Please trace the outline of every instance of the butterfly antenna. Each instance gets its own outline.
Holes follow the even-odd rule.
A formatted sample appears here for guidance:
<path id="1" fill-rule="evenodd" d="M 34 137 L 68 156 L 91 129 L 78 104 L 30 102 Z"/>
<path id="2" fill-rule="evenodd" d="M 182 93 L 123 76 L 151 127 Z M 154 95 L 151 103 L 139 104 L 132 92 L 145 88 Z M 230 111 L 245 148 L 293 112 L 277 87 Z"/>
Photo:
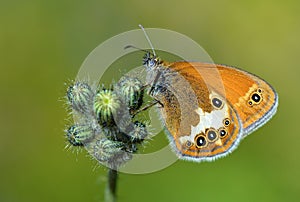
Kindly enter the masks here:
<path id="1" fill-rule="evenodd" d="M 152 50 L 154 56 L 156 56 L 156 54 L 153 46 L 148 35 L 147 34 L 144 28 L 140 23 L 139 26 L 144 33 L 145 36 Z"/>
<path id="2" fill-rule="evenodd" d="M 148 51 L 137 47 L 133 45 L 128 45 L 124 47 L 124 49 L 133 48 L 147 53 Z"/>

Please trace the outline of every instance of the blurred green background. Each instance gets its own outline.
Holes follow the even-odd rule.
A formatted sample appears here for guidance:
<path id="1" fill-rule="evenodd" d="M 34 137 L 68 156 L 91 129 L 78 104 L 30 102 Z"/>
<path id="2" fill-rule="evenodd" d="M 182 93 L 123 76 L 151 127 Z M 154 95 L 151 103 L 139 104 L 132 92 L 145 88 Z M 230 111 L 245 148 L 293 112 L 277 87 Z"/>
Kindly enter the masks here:
<path id="1" fill-rule="evenodd" d="M 86 56 L 100 43 L 117 34 L 137 28 L 140 23 L 147 27 L 171 29 L 186 35 L 198 42 L 208 52 L 215 62 L 241 67 L 262 77 L 271 83 L 279 93 L 280 103 L 277 115 L 267 124 L 244 140 L 236 152 L 227 157 L 212 163 L 196 163 L 180 161 L 161 171 L 152 174 L 138 175 L 121 174 L 118 189 L 119 201 L 295 201 L 300 199 L 300 141 L 298 127 L 300 109 L 296 105 L 300 97 L 299 91 L 300 81 L 300 69 L 298 60 L 300 51 L 300 5 L 299 1 L 261 1 L 255 0 L 239 1 L 235 0 L 221 1 L 156 1 L 79 1 L 65 0 L 59 1 L 33 0 L 23 1 L 17 0 L 9 1 L 1 0 L 0 5 L 0 125 L 1 129 L 0 152 L 0 202 L 27 201 L 102 201 L 106 175 L 106 171 L 89 158 L 85 152 L 65 151 L 64 131 L 67 115 L 63 102 L 59 101 L 64 95 L 66 88 L 64 83 L 73 79 Z M 160 145 L 160 141 L 154 140 L 151 144 Z"/>

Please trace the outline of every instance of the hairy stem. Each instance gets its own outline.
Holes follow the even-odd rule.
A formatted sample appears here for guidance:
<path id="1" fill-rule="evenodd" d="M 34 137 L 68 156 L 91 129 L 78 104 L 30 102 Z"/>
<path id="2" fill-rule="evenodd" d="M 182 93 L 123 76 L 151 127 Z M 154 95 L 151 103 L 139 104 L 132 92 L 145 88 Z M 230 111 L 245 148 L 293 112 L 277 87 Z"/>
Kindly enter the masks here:
<path id="1" fill-rule="evenodd" d="M 105 194 L 105 202 L 116 202 L 117 200 L 116 194 L 117 182 L 118 174 L 117 170 L 109 169 L 108 174 L 108 180 L 106 189 Z"/>

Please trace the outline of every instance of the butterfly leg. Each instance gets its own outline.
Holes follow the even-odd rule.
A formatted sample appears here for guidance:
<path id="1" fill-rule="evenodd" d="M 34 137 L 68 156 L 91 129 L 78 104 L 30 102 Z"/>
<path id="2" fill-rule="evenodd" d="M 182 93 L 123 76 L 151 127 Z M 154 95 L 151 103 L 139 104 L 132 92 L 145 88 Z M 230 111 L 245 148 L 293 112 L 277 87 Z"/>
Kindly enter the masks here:
<path id="1" fill-rule="evenodd" d="M 153 100 L 153 101 L 149 103 L 143 107 L 137 110 L 131 112 L 132 117 L 133 117 L 139 113 L 148 109 L 152 107 L 157 104 L 159 104 L 162 108 L 163 106 L 163 105 L 160 101 L 156 100 Z"/>

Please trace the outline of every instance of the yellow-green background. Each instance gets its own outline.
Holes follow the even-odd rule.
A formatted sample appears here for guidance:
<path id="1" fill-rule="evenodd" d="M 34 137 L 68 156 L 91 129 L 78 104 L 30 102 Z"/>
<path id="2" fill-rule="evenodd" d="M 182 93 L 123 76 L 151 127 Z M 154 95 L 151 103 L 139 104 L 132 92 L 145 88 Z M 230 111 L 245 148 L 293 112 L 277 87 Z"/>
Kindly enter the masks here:
<path id="1" fill-rule="evenodd" d="M 299 104 L 300 68 L 299 64 L 300 42 L 300 5 L 297 0 L 273 1 L 250 0 L 244 1 L 233 0 L 223 1 L 157 1 L 75 1 L 71 0 L 53 1 L 40 0 L 16 1 L 1 0 L 0 5 L 0 182 L 0 202 L 32 201 L 102 201 L 105 182 L 105 170 L 89 159 L 84 151 L 78 154 L 64 150 L 65 143 L 63 131 L 67 116 L 63 102 L 58 101 L 64 94 L 66 86 L 64 84 L 75 77 L 80 66 L 85 58 L 97 45 L 116 34 L 136 28 L 139 23 L 149 27 L 170 29 L 187 35 L 203 46 L 216 63 L 228 64 L 241 67 L 266 79 L 277 89 L 280 99 L 278 113 L 268 124 L 248 137 L 232 155 L 212 163 L 195 163 L 179 161 L 166 169 L 152 174 L 140 175 L 120 174 L 118 190 L 119 201 L 296 201 L 300 199 L 300 155 Z M 161 144 L 159 140 L 149 144 Z"/>

